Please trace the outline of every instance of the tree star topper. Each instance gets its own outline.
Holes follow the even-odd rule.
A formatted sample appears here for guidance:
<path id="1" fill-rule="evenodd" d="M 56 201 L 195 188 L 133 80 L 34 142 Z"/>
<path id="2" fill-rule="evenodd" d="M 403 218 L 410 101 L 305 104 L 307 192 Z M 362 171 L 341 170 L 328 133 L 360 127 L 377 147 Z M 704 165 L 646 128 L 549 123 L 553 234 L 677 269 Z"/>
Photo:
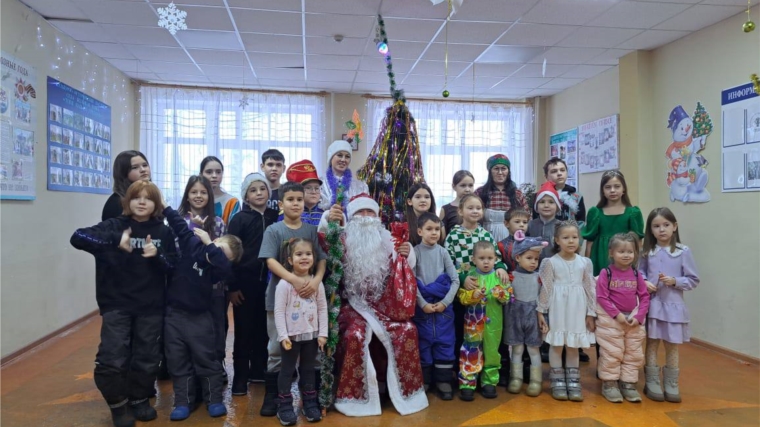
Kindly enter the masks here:
<path id="1" fill-rule="evenodd" d="M 158 26 L 167 29 L 174 36 L 178 30 L 186 30 L 187 28 L 185 21 L 188 12 L 177 9 L 174 3 L 172 2 L 165 8 L 158 8 L 159 17 Z"/>

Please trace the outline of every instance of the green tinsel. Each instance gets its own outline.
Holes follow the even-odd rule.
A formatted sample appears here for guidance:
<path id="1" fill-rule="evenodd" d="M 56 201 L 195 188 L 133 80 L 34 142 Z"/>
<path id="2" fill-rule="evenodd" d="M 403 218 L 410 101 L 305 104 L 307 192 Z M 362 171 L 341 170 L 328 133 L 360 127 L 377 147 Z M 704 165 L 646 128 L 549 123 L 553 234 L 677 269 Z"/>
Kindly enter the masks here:
<path id="1" fill-rule="evenodd" d="M 341 303 L 339 292 L 339 285 L 343 275 L 343 266 L 342 262 L 344 251 L 343 243 L 341 239 L 341 228 L 335 222 L 329 222 L 325 238 L 328 247 L 327 260 L 327 266 L 330 274 L 324 283 L 326 298 L 328 302 L 328 336 L 326 345 L 321 357 L 321 387 L 319 391 L 319 401 L 322 408 L 327 409 L 332 405 L 334 398 L 333 391 L 334 377 L 333 373 L 335 364 L 334 355 L 339 337 L 339 328 L 337 319 L 340 311 Z M 337 191 L 336 203 L 341 204 L 345 196 L 342 184 Z"/>

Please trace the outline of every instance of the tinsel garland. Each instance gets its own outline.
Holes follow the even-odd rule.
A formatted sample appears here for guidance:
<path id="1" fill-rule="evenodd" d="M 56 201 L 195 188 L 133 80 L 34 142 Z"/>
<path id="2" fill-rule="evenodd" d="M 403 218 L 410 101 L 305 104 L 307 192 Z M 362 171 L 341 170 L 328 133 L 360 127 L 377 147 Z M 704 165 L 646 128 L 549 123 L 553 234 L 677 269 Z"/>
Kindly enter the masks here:
<path id="1" fill-rule="evenodd" d="M 334 398 L 333 392 L 335 359 L 334 355 L 339 337 L 338 315 L 340 311 L 341 301 L 339 290 L 339 285 L 343 275 L 343 263 L 344 247 L 341 238 L 341 229 L 337 223 L 329 221 L 325 239 L 328 247 L 327 258 L 327 264 L 330 274 L 324 283 L 326 297 L 328 304 L 328 335 L 325 349 L 321 356 L 321 385 L 318 398 L 324 415 L 327 409 L 332 405 Z M 336 193 L 336 202 L 342 205 L 345 199 L 345 188 L 342 183 L 338 185 Z"/>
<path id="2" fill-rule="evenodd" d="M 345 197 L 339 198 L 339 194 L 340 188 L 349 189 L 352 181 L 352 174 L 351 170 L 347 168 L 344 172 L 343 176 L 339 179 L 333 174 L 332 167 L 328 167 L 326 175 L 327 183 L 332 195 L 331 205 L 338 203 L 345 209 L 346 207 L 346 202 Z"/>

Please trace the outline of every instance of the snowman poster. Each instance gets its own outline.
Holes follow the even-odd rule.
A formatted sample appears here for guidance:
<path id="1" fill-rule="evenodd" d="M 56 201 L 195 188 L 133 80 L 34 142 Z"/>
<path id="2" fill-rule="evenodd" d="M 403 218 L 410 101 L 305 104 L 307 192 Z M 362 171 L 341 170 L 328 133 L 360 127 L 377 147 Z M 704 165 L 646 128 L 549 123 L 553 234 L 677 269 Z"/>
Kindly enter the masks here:
<path id="1" fill-rule="evenodd" d="M 714 129 L 709 115 L 701 103 L 697 102 L 695 113 L 691 117 L 680 104 L 669 113 L 668 128 L 671 133 L 671 141 L 665 152 L 667 172 L 666 182 L 670 190 L 670 200 L 686 203 L 705 203 L 710 201 L 710 194 L 706 187 L 708 181 L 707 160 L 699 153 L 704 150 L 707 138 Z"/>

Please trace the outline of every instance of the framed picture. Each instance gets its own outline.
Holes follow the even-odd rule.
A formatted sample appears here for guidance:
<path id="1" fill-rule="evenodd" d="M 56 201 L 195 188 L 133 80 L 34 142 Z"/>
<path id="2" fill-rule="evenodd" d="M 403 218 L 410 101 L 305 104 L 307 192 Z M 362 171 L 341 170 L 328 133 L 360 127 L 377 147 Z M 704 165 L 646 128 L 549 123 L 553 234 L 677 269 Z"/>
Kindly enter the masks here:
<path id="1" fill-rule="evenodd" d="M 358 145 L 353 138 L 350 138 L 346 135 L 348 134 L 342 134 L 342 140 L 349 142 L 352 148 L 352 151 L 358 151 Z"/>

